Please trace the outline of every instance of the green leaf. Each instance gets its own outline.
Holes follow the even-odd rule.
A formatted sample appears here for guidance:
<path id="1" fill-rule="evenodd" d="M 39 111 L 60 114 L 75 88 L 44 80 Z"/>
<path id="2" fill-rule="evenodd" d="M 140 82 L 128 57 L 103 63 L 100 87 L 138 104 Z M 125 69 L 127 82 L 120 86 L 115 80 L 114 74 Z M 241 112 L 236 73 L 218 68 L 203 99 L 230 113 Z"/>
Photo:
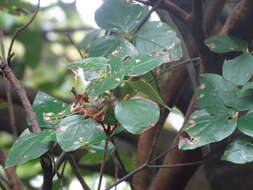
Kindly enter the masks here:
<path id="1" fill-rule="evenodd" d="M 212 143 L 220 141 L 224 139 L 232 134 L 236 128 L 237 120 L 235 119 L 228 120 L 226 116 L 215 116 L 209 115 L 206 111 L 202 110 L 201 111 L 197 111 L 192 114 L 190 118 L 186 124 L 186 132 L 188 133 L 189 137 L 190 138 L 182 137 L 180 138 L 179 147 L 180 149 L 189 150 L 193 149 Z"/>
<path id="2" fill-rule="evenodd" d="M 88 50 L 88 53 L 90 57 L 97 57 L 101 56 L 110 58 L 115 56 L 123 58 L 127 56 L 131 56 L 139 54 L 138 53 L 138 52 L 133 44 L 132 44 L 126 40 L 121 36 L 107 36 L 100 38 L 95 41 Z"/>
<path id="3" fill-rule="evenodd" d="M 238 111 L 244 111 L 248 110 L 253 109 L 253 101 L 252 103 L 253 92 L 252 90 L 242 91 L 239 88 L 237 92 L 237 93 L 232 96 L 231 95 L 231 99 L 228 103 L 227 101 L 227 106 L 228 106 L 237 110 Z"/>
<path id="4" fill-rule="evenodd" d="M 123 72 L 119 72 L 121 73 L 114 74 L 110 76 L 95 82 L 91 83 L 87 89 L 87 92 L 92 96 L 98 96 L 102 94 L 107 91 L 111 90 L 117 87 L 122 81 L 125 75 Z"/>
<path id="5" fill-rule="evenodd" d="M 241 96 L 243 94 L 249 90 L 253 90 L 253 83 L 251 82 L 247 82 L 240 90 L 240 91 Z"/>
<path id="6" fill-rule="evenodd" d="M 39 157 L 49 150 L 49 146 L 51 141 L 53 141 L 55 137 L 55 131 L 53 130 L 47 130 L 49 129 L 44 130 L 40 133 L 35 134 L 31 133 L 27 128 L 19 137 L 15 143 L 12 147 L 7 157 L 5 165 L 6 168 L 13 166 L 22 164 L 28 161 Z"/>
<path id="7" fill-rule="evenodd" d="M 156 90 L 152 87 L 152 85 L 142 80 L 137 80 L 139 81 L 129 81 L 127 82 L 132 88 L 133 89 L 139 92 L 140 92 L 146 96 L 150 99 L 161 105 L 165 107 L 167 107 L 167 106 Z"/>
<path id="8" fill-rule="evenodd" d="M 146 22 L 133 38 L 133 43 L 137 48 L 139 52 L 143 54 L 146 53 L 153 53 L 158 51 L 165 50 L 170 54 L 170 51 L 175 48 L 179 48 L 177 46 L 178 42 L 180 45 L 180 42 L 177 37 L 175 31 L 168 25 L 164 23 L 158 21 L 155 21 L 151 22 Z"/>
<path id="9" fill-rule="evenodd" d="M 199 89 L 198 103 L 200 104 L 202 108 L 206 109 L 209 113 L 216 115 L 229 115 L 233 114 L 234 111 L 226 107 L 226 103 L 231 101 L 236 96 L 237 88 L 231 82 L 224 80 L 221 76 L 214 74 L 204 74 L 201 79 L 201 83 Z"/>
<path id="10" fill-rule="evenodd" d="M 243 85 L 247 82 L 249 81 L 253 74 L 253 56 L 250 54 L 242 54 L 234 59 L 230 60 L 224 62 L 223 67 L 223 77 L 228 80 L 232 82 L 237 85 Z"/>
<path id="11" fill-rule="evenodd" d="M 78 115 L 75 115 L 64 118 L 59 125 L 61 127 L 57 128 L 56 133 L 57 141 L 62 149 L 67 152 L 76 150 L 83 146 L 92 145 L 90 144 L 95 144 L 101 141 L 105 138 L 105 135 L 103 130 L 101 126 L 95 120 L 89 119 L 84 119 L 84 116 Z"/>
<path id="12" fill-rule="evenodd" d="M 246 41 L 242 40 L 232 36 L 226 35 L 220 35 L 218 36 L 212 37 L 206 40 L 205 42 L 208 47 L 214 52 L 219 53 L 224 53 L 236 51 L 240 51 L 245 52 L 248 47 L 248 45 Z"/>
<path id="13" fill-rule="evenodd" d="M 70 110 L 70 105 L 63 102 L 45 93 L 40 91 L 41 92 L 38 92 L 33 103 L 33 108 L 37 116 L 38 121 L 41 127 L 56 127 L 62 118 L 72 114 Z"/>
<path id="14" fill-rule="evenodd" d="M 229 145 L 223 155 L 221 159 L 224 160 L 235 163 L 240 164 L 248 163 L 253 161 L 253 139 L 249 137 L 245 136 L 244 137 L 240 137 L 236 139 L 231 143 Z"/>
<path id="15" fill-rule="evenodd" d="M 84 79 L 88 81 L 100 78 L 100 77 L 103 73 L 108 72 L 108 64 L 107 66 L 108 59 L 103 57 L 89 57 L 91 58 L 86 58 L 75 62 L 73 63 L 68 66 L 69 69 L 82 68 L 84 73 Z"/>
<path id="16" fill-rule="evenodd" d="M 125 61 L 124 66 L 128 76 L 137 76 L 142 75 L 146 73 L 163 64 L 163 59 L 160 57 L 149 55 L 137 55 L 139 56 L 134 56 L 129 59 Z"/>
<path id="17" fill-rule="evenodd" d="M 160 111 L 158 106 L 153 102 L 149 100 L 139 99 L 132 99 L 134 100 L 122 101 L 121 101 L 116 104 L 115 111 L 115 116 L 122 126 L 123 127 L 128 131 L 133 134 L 138 134 L 144 130 L 154 125 L 159 119 Z"/>
<path id="18" fill-rule="evenodd" d="M 253 130 L 252 126 L 253 118 L 253 112 L 251 111 L 249 112 L 243 116 L 241 116 L 238 120 L 238 129 L 243 133 L 249 136 L 253 137 Z"/>
<path id="19" fill-rule="evenodd" d="M 148 9 L 148 7 L 144 7 L 140 5 L 127 3 L 120 0 L 108 0 L 96 11 L 95 16 L 96 23 L 102 28 L 111 31 L 119 33 L 128 32 L 132 31 L 141 20 L 147 13 Z"/>

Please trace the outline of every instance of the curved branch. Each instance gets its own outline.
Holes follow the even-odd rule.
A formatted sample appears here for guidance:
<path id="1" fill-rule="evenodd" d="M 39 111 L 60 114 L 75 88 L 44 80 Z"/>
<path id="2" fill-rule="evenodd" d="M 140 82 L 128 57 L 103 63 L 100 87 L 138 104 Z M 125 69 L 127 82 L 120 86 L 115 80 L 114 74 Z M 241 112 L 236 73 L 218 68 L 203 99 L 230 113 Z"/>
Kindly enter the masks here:
<path id="1" fill-rule="evenodd" d="M 219 16 L 220 16 L 221 12 L 223 9 L 227 1 L 228 0 L 208 0 L 204 5 L 203 10 L 204 8 L 204 25 L 205 33 L 208 34 L 212 31 L 212 29 L 215 25 Z"/>
<path id="2" fill-rule="evenodd" d="M 253 27 L 252 23 L 253 17 L 253 1 L 251 0 L 242 0 L 239 6 L 235 8 L 233 13 L 228 19 L 221 31 L 220 33 L 223 34 L 227 34 L 232 35 L 245 40 L 248 41 L 252 40 L 253 36 Z"/>

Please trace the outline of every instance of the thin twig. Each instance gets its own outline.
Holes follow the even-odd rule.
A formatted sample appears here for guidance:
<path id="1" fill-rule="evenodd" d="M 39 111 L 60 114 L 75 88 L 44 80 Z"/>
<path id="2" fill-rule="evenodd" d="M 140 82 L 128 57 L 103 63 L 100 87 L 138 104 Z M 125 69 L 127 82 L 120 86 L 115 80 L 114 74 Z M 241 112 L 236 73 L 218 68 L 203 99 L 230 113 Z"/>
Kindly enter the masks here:
<path id="1" fill-rule="evenodd" d="M 67 153 L 63 151 L 58 158 L 55 163 L 54 171 L 54 175 L 55 175 L 63 162 L 64 162 L 67 155 Z"/>
<path id="2" fill-rule="evenodd" d="M 3 45 L 1 45 L 1 51 L 3 55 L 1 56 L 4 56 L 0 58 L 0 67 L 5 75 L 5 76 L 10 82 L 16 91 L 25 109 L 27 115 L 30 120 L 32 125 L 30 129 L 33 133 L 37 133 L 41 131 L 35 114 L 33 110 L 30 102 L 27 96 L 26 92 L 24 88 L 16 77 L 12 70 L 9 66 L 7 61 L 8 59 L 10 62 L 10 60 L 12 56 L 12 48 L 16 38 L 19 33 L 31 24 L 37 14 L 38 10 L 39 10 L 40 0 L 38 2 L 37 9 L 31 20 L 28 23 L 21 27 L 17 29 L 12 39 L 8 53 L 7 59 L 6 61 L 4 54 L 6 54 L 5 53 Z M 0 44 L 3 44 L 3 40 L 1 37 L 0 42 L 1 40 Z"/>
<path id="3" fill-rule="evenodd" d="M 66 34 L 66 35 L 71 44 L 73 45 L 78 52 L 82 59 L 86 57 L 82 54 L 82 52 L 81 51 L 73 40 L 69 33 Z"/>
<path id="4" fill-rule="evenodd" d="M 146 168 L 148 164 L 146 163 L 142 165 L 126 175 L 113 184 L 106 188 L 105 190 L 108 190 L 119 184 L 135 174 L 141 171 Z"/>
<path id="5" fill-rule="evenodd" d="M 198 165 L 202 164 L 206 162 L 206 160 L 202 160 L 200 161 L 185 163 L 172 164 L 160 165 L 149 165 L 146 167 L 151 168 L 167 168 L 178 167 L 189 166 Z"/>
<path id="6" fill-rule="evenodd" d="M 40 0 L 38 0 L 37 6 L 35 11 L 33 15 L 29 21 L 24 25 L 18 28 L 15 32 L 12 38 L 8 51 L 7 57 L 7 61 L 9 64 L 12 56 L 12 52 L 13 46 L 17 37 L 20 32 L 24 30 L 33 22 L 36 17 L 38 12 L 39 12 L 40 6 Z"/>
<path id="7" fill-rule="evenodd" d="M 169 71 L 173 69 L 192 62 L 200 61 L 200 58 L 198 57 L 197 57 L 187 60 L 179 62 L 175 64 L 172 64 L 166 68 L 161 72 L 160 71 L 160 75 L 162 75 Z"/>
<path id="8" fill-rule="evenodd" d="M 160 4 L 165 0 L 158 0 L 157 2 L 147 14 L 136 26 L 133 30 L 132 32 L 131 30 L 131 35 L 132 35 L 134 36 L 141 28 L 146 22 L 154 11 L 159 8 Z"/>
<path id="9" fill-rule="evenodd" d="M 17 130 L 15 118 L 15 114 L 14 109 L 12 97 L 10 86 L 9 80 L 8 82 L 7 80 L 5 87 L 6 91 L 6 95 L 8 104 L 8 110 L 10 119 L 10 123 L 12 134 L 15 140 L 17 137 Z M 0 47 L 2 56 L 5 61 L 6 59 L 5 55 L 4 40 L 3 32 L 1 29 L 0 32 Z"/>
<path id="10" fill-rule="evenodd" d="M 105 190 L 108 190 L 114 187 L 122 182 L 126 180 L 135 174 L 147 168 L 148 164 L 149 166 L 148 162 L 147 162 L 146 162 L 140 166 L 139 167 L 135 169 L 131 172 L 126 175 L 113 184 L 106 188 Z M 175 149 L 177 146 L 174 147 L 174 146 L 170 148 L 166 151 L 157 156 L 151 160 L 150 159 L 149 163 L 152 163 L 159 159 L 160 157 Z"/>
<path id="11" fill-rule="evenodd" d="M 91 190 L 89 186 L 87 184 L 82 176 L 80 171 L 79 168 L 79 167 L 73 155 L 73 154 L 70 153 L 69 156 L 69 162 L 72 167 L 74 173 L 77 178 L 82 186 L 84 190 Z"/>
<path id="12" fill-rule="evenodd" d="M 122 168 L 124 173 L 127 174 L 128 173 L 126 168 L 123 162 L 120 157 L 119 152 L 118 152 L 116 144 L 113 137 L 112 136 L 111 141 L 114 145 L 115 147 L 115 149 L 114 154 L 116 159 L 117 159 L 118 162 L 121 168 Z M 129 183 L 132 190 L 134 189 L 133 186 L 133 185 L 130 181 Z"/>
<path id="13" fill-rule="evenodd" d="M 2 59 L 0 59 L 0 67 L 4 73 L 6 78 L 8 79 L 14 88 L 20 98 L 21 101 L 23 105 L 27 115 L 30 120 L 32 125 L 30 128 L 30 130 L 34 133 L 39 133 L 41 130 L 32 107 L 30 102 L 27 96 L 26 92 L 24 88 L 20 83 L 11 69 L 8 65 L 6 60 Z"/>
<path id="14" fill-rule="evenodd" d="M 99 179 L 98 186 L 97 190 L 100 190 L 101 188 L 102 181 L 104 170 L 105 165 L 107 157 L 108 150 L 108 146 L 110 139 L 110 134 L 107 134 L 105 141 L 104 152 L 103 159 L 100 170 L 100 175 Z"/>

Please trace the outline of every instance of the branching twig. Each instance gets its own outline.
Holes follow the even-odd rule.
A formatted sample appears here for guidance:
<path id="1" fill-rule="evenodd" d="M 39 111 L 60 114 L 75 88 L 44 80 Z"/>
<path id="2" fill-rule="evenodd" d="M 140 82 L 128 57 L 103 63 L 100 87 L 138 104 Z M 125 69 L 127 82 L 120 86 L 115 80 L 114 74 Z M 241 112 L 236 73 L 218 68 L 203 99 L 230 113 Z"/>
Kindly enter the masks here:
<path id="1" fill-rule="evenodd" d="M 41 131 L 40 127 L 36 118 L 36 116 L 33 110 L 30 102 L 28 98 L 25 90 L 23 86 L 22 86 L 9 66 L 8 67 L 7 61 L 1 58 L 0 61 L 0 67 L 3 71 L 5 75 L 5 76 L 10 82 L 14 88 L 20 98 L 21 101 L 25 109 L 27 115 L 31 121 L 32 126 L 31 126 L 30 130 L 34 133 L 37 133 Z"/>
<path id="2" fill-rule="evenodd" d="M 152 163 L 159 159 L 160 157 L 166 154 L 172 150 L 176 148 L 177 147 L 172 147 L 170 148 L 166 151 L 162 153 L 158 156 L 149 161 L 149 163 L 147 162 L 146 162 L 137 168 L 135 169 L 131 172 L 126 175 L 113 184 L 106 188 L 105 190 L 108 190 L 114 187 L 122 182 L 126 180 L 135 174 L 145 169 L 146 169 L 149 164 L 150 163 Z"/>
<path id="3" fill-rule="evenodd" d="M 12 56 L 12 52 L 13 46 L 17 37 L 19 33 L 27 28 L 34 20 L 37 15 L 38 11 L 39 13 L 40 4 L 40 0 L 38 0 L 38 3 L 35 11 L 33 15 L 29 21 L 24 25 L 18 28 L 15 32 L 12 38 L 8 51 L 7 58 L 7 62 L 10 63 L 10 60 Z"/>
<path id="4" fill-rule="evenodd" d="M 178 18 L 185 23 L 189 23 L 188 22 L 190 16 L 191 15 L 186 12 L 186 11 L 179 7 L 175 4 L 172 2 L 168 0 L 165 0 L 164 3 L 166 7 L 166 10 L 170 12 L 169 13 L 173 14 L 174 16 Z"/>
<path id="5" fill-rule="evenodd" d="M 158 8 L 159 8 L 160 4 L 165 0 L 158 0 L 157 2 L 147 14 L 136 26 L 133 30 L 132 32 L 131 30 L 131 35 L 132 35 L 134 36 L 141 28 L 146 22 L 154 11 Z"/>
<path id="6" fill-rule="evenodd" d="M 45 154 L 47 155 L 43 155 L 40 160 L 41 165 L 43 173 L 43 181 L 42 190 L 50 190 L 52 189 L 53 181 L 53 176 L 54 178 L 53 171 L 53 166 L 52 161 L 49 155 Z"/>
<path id="7" fill-rule="evenodd" d="M 107 157 L 108 150 L 108 146 L 110 139 L 110 134 L 107 134 L 105 141 L 104 152 L 103 159 L 100 170 L 100 175 L 99 179 L 98 186 L 97 190 L 100 190 L 101 188 L 102 181 L 104 170 L 105 165 Z"/>
<path id="8" fill-rule="evenodd" d="M 73 155 L 73 154 L 70 153 L 69 156 L 69 162 L 72 167 L 74 173 L 77 178 L 81 184 L 84 190 L 91 190 L 89 186 L 87 184 L 82 176 L 80 171 L 79 168 L 79 167 Z"/>
<path id="9" fill-rule="evenodd" d="M 178 167 L 189 166 L 198 165 L 202 164 L 206 162 L 206 160 L 202 160 L 200 161 L 185 163 L 172 164 L 162 165 L 149 165 L 146 167 L 153 168 L 167 168 Z"/>
<path id="10" fill-rule="evenodd" d="M 82 53 L 81 51 L 73 40 L 69 33 L 66 34 L 66 35 L 71 44 L 73 45 L 78 52 L 81 58 L 85 58 L 85 57 Z"/>

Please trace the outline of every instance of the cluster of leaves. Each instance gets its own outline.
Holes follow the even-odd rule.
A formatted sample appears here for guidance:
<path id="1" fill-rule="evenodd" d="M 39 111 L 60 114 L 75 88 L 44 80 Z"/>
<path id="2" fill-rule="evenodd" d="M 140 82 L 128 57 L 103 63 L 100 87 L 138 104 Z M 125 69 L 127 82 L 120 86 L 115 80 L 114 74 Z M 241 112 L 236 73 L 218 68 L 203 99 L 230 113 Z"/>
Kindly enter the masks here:
<path id="1" fill-rule="evenodd" d="M 106 35 L 99 38 L 92 43 L 87 51 L 88 56 L 84 59 L 80 60 L 69 65 L 69 69 L 74 71 L 78 69 L 83 70 L 84 78 L 90 83 L 84 94 L 75 94 L 75 101 L 70 105 L 41 92 L 38 93 L 33 104 L 40 125 L 43 129 L 41 133 L 33 134 L 27 130 L 22 133 L 11 149 L 6 162 L 6 167 L 22 164 L 32 159 L 37 158 L 49 150 L 57 142 L 63 151 L 67 152 L 76 150 L 82 148 L 98 151 L 102 148 L 107 135 L 111 136 L 122 130 L 125 130 L 133 134 L 138 134 L 155 124 L 158 121 L 160 112 L 158 104 L 166 106 L 162 99 L 158 93 L 155 86 L 149 83 L 150 77 L 144 77 L 154 69 L 160 66 L 169 59 L 172 60 L 178 58 L 181 53 L 180 44 L 173 29 L 169 26 L 161 22 L 155 22 L 147 21 L 137 30 L 142 22 L 148 14 L 148 7 L 116 0 L 108 0 L 97 10 L 95 18 L 97 23 L 101 28 L 106 30 Z M 131 98 L 137 92 L 144 94 L 146 98 Z M 165 52 L 165 56 L 159 56 L 159 52 Z"/>
<path id="2" fill-rule="evenodd" d="M 241 55 L 233 59 L 224 61 L 222 76 L 215 74 L 208 73 L 203 75 L 201 78 L 201 82 L 198 93 L 198 102 L 202 109 L 193 113 L 186 125 L 186 131 L 189 135 L 189 138 L 182 137 L 179 144 L 179 148 L 186 150 L 194 149 L 208 144 L 220 141 L 234 134 L 237 128 L 242 133 L 228 145 L 221 159 L 236 163 L 245 163 L 253 161 L 253 129 L 252 125 L 253 117 L 253 83 L 251 79 L 253 75 L 253 54 L 248 52 L 248 44 L 244 41 L 231 36 L 221 35 L 221 36 L 210 38 L 206 42 L 210 49 L 216 53 L 241 52 Z"/>

